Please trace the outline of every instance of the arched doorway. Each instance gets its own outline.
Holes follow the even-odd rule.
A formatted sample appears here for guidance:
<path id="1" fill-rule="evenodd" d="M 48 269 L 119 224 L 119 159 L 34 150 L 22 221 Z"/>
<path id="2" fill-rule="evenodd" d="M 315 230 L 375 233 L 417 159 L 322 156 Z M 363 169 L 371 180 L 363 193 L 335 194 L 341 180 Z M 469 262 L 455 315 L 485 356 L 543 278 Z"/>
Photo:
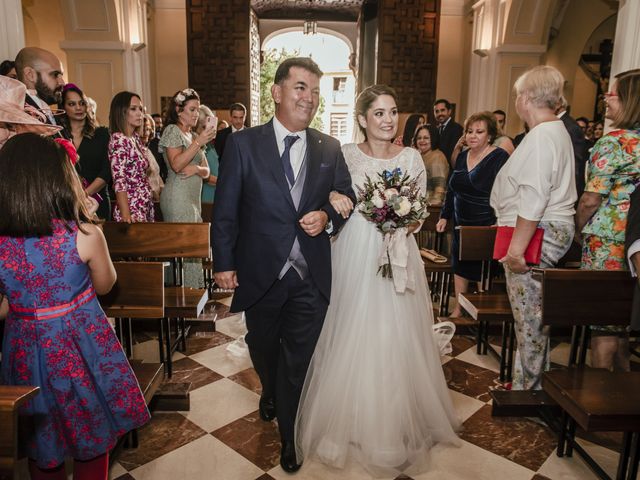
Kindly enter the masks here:
<path id="1" fill-rule="evenodd" d="M 353 137 L 353 119 L 355 88 L 355 79 L 350 63 L 353 47 L 350 40 L 345 36 L 325 28 L 316 28 L 316 33 L 305 35 L 300 27 L 291 27 L 276 31 L 266 36 L 262 43 L 261 82 L 261 123 L 268 120 L 273 115 L 273 106 L 270 94 L 270 90 L 277 65 L 286 58 L 293 56 L 307 56 L 312 58 L 324 73 L 320 83 L 321 104 L 312 126 L 336 138 L 342 143 L 350 142 Z"/>

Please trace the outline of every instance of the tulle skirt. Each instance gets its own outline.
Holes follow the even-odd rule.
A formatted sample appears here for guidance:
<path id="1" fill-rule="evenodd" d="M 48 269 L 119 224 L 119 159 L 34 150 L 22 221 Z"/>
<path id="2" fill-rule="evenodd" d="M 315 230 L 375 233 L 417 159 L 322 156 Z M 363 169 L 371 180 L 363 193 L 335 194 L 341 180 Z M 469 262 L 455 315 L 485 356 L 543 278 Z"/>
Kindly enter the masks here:
<path id="1" fill-rule="evenodd" d="M 420 255 L 414 237 L 410 238 L 410 260 L 419 266 L 415 291 L 396 294 L 392 281 L 377 274 L 377 260 L 382 243 L 382 236 L 371 223 L 356 212 L 333 243 L 332 250 L 333 282 L 331 299 L 324 325 L 305 381 L 296 421 L 296 446 L 298 459 L 314 459 L 342 469 L 350 459 L 358 462 L 372 474 L 378 476 L 416 473 L 427 468 L 428 451 L 437 442 L 459 443 L 455 430 L 461 425 L 455 413 L 442 370 L 438 346 L 433 334 L 433 313 Z"/>

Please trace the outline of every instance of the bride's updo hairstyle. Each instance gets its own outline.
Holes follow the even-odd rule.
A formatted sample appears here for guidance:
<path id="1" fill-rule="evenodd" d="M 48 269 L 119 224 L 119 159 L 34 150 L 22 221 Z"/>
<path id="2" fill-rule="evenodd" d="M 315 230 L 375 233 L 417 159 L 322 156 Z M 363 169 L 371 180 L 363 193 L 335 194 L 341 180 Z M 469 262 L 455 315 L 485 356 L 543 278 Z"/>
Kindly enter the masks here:
<path id="1" fill-rule="evenodd" d="M 394 89 L 386 85 L 379 84 L 377 85 L 373 85 L 368 87 L 359 94 L 356 100 L 355 110 L 356 116 L 356 121 L 360 130 L 364 136 L 366 142 L 367 138 L 366 129 L 363 128 L 360 123 L 358 117 L 361 116 L 365 117 L 371 106 L 379 96 L 388 95 L 392 97 L 397 104 L 397 95 Z"/>

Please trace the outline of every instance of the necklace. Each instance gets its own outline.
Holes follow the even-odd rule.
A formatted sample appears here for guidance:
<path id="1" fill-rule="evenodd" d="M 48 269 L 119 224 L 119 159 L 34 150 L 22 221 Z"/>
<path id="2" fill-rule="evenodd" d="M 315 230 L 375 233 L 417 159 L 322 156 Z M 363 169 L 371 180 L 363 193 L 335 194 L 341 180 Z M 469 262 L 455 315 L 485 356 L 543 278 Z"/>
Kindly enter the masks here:
<path id="1" fill-rule="evenodd" d="M 485 152 L 491 147 L 491 144 L 487 144 L 483 150 L 477 155 L 475 155 L 475 157 L 472 162 L 472 153 L 474 153 L 470 150 L 467 158 L 468 168 L 469 171 L 473 169 L 484 157 Z"/>

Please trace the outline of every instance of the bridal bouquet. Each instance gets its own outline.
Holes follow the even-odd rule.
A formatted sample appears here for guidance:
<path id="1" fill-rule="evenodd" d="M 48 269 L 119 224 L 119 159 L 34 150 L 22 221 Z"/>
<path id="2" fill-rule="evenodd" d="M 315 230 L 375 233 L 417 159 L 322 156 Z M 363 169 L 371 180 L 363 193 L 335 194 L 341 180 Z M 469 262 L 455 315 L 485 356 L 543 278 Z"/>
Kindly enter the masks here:
<path id="1" fill-rule="evenodd" d="M 425 219 L 427 215 L 427 198 L 422 193 L 418 184 L 419 176 L 412 178 L 398 167 L 390 171 L 386 170 L 377 174 L 377 179 L 371 179 L 368 175 L 363 186 L 358 188 L 358 208 L 361 214 L 370 221 L 376 224 L 377 229 L 383 234 L 384 240 L 383 248 L 380 254 L 378 271 L 383 277 L 394 279 L 396 290 L 403 291 L 407 286 L 408 249 L 407 240 L 407 230 L 410 225 Z"/>

